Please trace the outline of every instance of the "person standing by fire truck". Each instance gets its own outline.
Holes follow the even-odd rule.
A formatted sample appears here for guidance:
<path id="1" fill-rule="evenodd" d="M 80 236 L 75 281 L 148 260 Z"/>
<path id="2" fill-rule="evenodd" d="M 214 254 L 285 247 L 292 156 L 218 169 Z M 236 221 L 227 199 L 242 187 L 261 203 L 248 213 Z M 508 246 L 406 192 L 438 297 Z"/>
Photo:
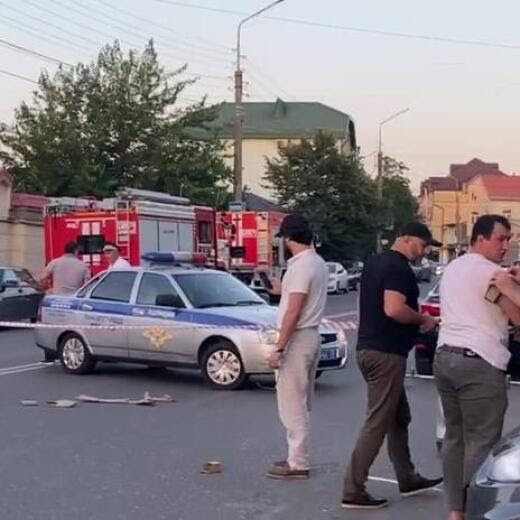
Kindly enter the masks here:
<path id="1" fill-rule="evenodd" d="M 120 256 L 120 248 L 116 244 L 108 242 L 104 245 L 103 252 L 107 255 L 109 265 L 108 269 L 113 270 L 123 269 L 130 268 L 131 266 L 128 261 Z"/>
<path id="2" fill-rule="evenodd" d="M 44 287 L 50 287 L 51 294 L 72 294 L 85 284 L 90 279 L 90 272 L 88 266 L 77 257 L 77 244 L 74 242 L 68 242 L 65 246 L 65 251 L 64 255 L 49 262 L 44 271 L 41 282 Z"/>

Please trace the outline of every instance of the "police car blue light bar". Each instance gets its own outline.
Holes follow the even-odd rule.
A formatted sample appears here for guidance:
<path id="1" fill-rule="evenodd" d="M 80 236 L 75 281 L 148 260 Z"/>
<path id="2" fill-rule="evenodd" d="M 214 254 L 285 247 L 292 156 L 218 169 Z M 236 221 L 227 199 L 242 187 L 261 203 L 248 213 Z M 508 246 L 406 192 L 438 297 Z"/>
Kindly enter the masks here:
<path id="1" fill-rule="evenodd" d="M 206 260 L 206 256 L 202 253 L 196 253 L 179 251 L 181 252 L 149 252 L 142 255 L 141 259 L 152 264 L 173 265 L 182 263 L 186 264 L 203 265 Z"/>

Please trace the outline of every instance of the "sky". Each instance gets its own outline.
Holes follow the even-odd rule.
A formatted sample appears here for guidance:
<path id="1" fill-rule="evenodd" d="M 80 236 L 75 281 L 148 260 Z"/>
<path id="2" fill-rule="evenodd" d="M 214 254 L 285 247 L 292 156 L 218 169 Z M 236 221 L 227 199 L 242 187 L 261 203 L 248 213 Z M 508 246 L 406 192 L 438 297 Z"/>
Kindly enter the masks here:
<path id="1" fill-rule="evenodd" d="M 476 157 L 489 162 L 498 162 L 505 173 L 520 173 L 520 153 L 516 142 L 520 132 L 520 38 L 518 34 L 519 0 L 439 0 L 427 3 L 414 0 L 366 0 L 356 2 L 349 0 L 285 0 L 263 16 L 253 19 L 242 28 L 242 48 L 246 101 L 268 101 L 279 97 L 288 101 L 319 101 L 349 114 L 355 121 L 359 147 L 369 173 L 374 175 L 379 123 L 404 108 L 411 109 L 382 127 L 383 152 L 409 165 L 413 190 L 428 176 L 446 174 L 450 163 L 462 163 Z M 149 38 L 154 37 L 161 62 L 171 71 L 187 63 L 189 73 L 201 77 L 182 97 L 185 104 L 207 94 L 209 102 L 231 101 L 237 24 L 243 16 L 235 12 L 252 13 L 270 3 L 265 0 L 0 0 L 0 38 L 68 63 L 90 62 L 103 44 L 119 38 L 124 48 L 142 48 Z M 0 45 L 0 70 L 36 80 L 43 67 L 52 72 L 57 65 L 38 57 L 27 55 Z M 0 121 L 12 122 L 14 110 L 22 100 L 30 101 L 35 84 L 0 73 Z M 391 32 L 428 38 L 397 37 L 382 33 Z M 442 39 L 485 43 L 462 44 Z"/>

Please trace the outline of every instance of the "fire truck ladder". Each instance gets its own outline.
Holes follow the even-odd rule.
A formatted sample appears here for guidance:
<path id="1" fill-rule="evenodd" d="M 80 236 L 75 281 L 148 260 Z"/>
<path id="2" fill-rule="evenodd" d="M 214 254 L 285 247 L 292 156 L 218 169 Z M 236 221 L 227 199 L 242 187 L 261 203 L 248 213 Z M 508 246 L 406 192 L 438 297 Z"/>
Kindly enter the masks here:
<path id="1" fill-rule="evenodd" d="M 119 200 L 116 202 L 115 219 L 116 231 L 115 235 L 116 239 L 116 245 L 120 248 L 121 256 L 130 262 L 130 245 L 131 223 L 130 218 L 131 202 L 126 200 Z"/>

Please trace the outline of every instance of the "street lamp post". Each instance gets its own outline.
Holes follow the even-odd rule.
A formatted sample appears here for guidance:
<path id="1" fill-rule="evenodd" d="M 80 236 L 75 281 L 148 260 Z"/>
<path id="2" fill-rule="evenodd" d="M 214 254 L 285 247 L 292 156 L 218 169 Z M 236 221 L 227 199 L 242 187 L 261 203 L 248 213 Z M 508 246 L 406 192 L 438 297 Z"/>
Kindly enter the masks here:
<path id="1" fill-rule="evenodd" d="M 406 108 L 395 113 L 379 123 L 379 138 L 378 149 L 377 172 L 377 194 L 379 201 L 383 201 L 383 165 L 382 142 L 382 129 L 383 125 L 389 122 L 399 116 L 409 111 L 411 108 Z M 382 248 L 381 237 L 381 231 L 379 231 L 377 235 L 377 251 L 381 252 Z"/>
<path id="2" fill-rule="evenodd" d="M 252 19 L 285 0 L 276 0 L 265 7 L 241 20 L 237 27 L 236 68 L 234 75 L 235 107 L 234 124 L 234 199 L 237 202 L 242 202 L 242 192 L 243 188 L 242 183 L 242 134 L 243 112 L 242 100 L 243 94 L 243 76 L 241 68 L 241 30 L 243 25 Z"/>

